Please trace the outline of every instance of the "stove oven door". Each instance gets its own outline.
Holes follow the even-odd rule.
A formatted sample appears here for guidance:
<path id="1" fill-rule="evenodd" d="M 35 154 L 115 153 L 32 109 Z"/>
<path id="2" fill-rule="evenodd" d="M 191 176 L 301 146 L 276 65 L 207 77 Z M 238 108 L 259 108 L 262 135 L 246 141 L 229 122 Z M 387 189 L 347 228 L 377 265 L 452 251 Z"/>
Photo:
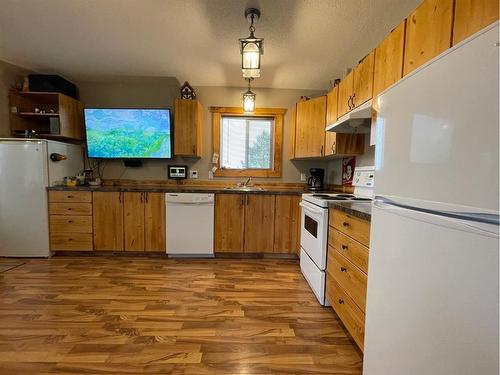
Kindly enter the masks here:
<path id="1" fill-rule="evenodd" d="M 301 236 L 300 240 L 302 249 L 308 254 L 311 259 L 320 270 L 324 271 L 326 267 L 328 216 L 328 209 L 317 206 L 303 200 L 300 204 L 302 208 L 301 211 Z"/>

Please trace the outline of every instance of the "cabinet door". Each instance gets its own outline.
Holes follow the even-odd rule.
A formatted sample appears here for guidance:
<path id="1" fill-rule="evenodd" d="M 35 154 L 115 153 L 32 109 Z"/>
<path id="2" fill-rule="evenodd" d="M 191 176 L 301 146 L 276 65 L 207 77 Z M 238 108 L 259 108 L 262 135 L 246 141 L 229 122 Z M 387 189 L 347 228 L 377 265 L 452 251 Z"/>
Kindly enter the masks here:
<path id="1" fill-rule="evenodd" d="M 338 90 L 338 117 L 341 117 L 352 109 L 351 105 L 351 101 L 353 92 L 353 81 L 354 72 L 352 71 L 340 82 Z"/>
<path id="2" fill-rule="evenodd" d="M 297 105 L 296 104 L 291 108 L 290 113 L 290 129 L 289 158 L 294 160 L 295 156 L 296 136 L 296 117 L 297 113 L 296 109 Z"/>
<path id="3" fill-rule="evenodd" d="M 455 0 L 455 12 L 453 30 L 453 46 L 478 31 L 499 19 L 499 0 Z"/>
<path id="4" fill-rule="evenodd" d="M 300 208 L 299 204 L 302 197 L 294 195 L 276 195 L 275 200 L 275 215 L 274 238 L 274 253 L 281 253 L 298 254 L 299 247 L 300 227 Z"/>
<path id="5" fill-rule="evenodd" d="M 166 252 L 166 226 L 165 203 L 165 193 L 148 193 L 145 193 L 145 251 L 153 251 Z"/>
<path id="6" fill-rule="evenodd" d="M 362 60 L 354 70 L 353 82 L 354 88 L 352 104 L 356 107 L 364 103 L 372 98 L 373 90 L 374 62 L 374 56 L 375 54 L 373 50 Z"/>
<path id="7" fill-rule="evenodd" d="M 144 249 L 145 228 L 144 215 L 144 192 L 124 192 L 124 199 L 124 251 L 143 251 Z"/>
<path id="8" fill-rule="evenodd" d="M 402 78 L 403 67 L 404 47 L 405 29 L 406 21 L 404 20 L 401 24 L 392 31 L 377 47 L 375 51 L 374 73 L 373 92 L 373 97 L 375 97 L 381 92 Z"/>
<path id="9" fill-rule="evenodd" d="M 408 74 L 431 59 L 447 49 L 451 46 L 453 6 L 453 0 L 426 0 L 407 18 L 404 66 L 404 75 Z"/>
<path id="10" fill-rule="evenodd" d="M 309 100 L 300 102 L 297 103 L 296 126 L 295 153 L 295 158 L 324 156 L 324 146 L 326 114 L 326 95 Z"/>
<path id="11" fill-rule="evenodd" d="M 123 250 L 123 193 L 119 192 L 93 192 L 93 217 L 94 239 L 94 250 L 107 250 L 114 251 Z"/>
<path id="12" fill-rule="evenodd" d="M 360 155 L 364 153 L 365 134 L 353 134 L 339 133 L 335 133 L 335 140 L 333 146 L 334 154 L 339 155 Z"/>
<path id="13" fill-rule="evenodd" d="M 214 235 L 215 239 L 215 252 L 243 252 L 244 218 L 244 210 L 245 194 L 216 194 L 215 199 L 215 231 Z"/>
<path id="14" fill-rule="evenodd" d="M 326 126 L 331 125 L 336 122 L 338 113 L 338 106 L 337 108 L 338 100 L 338 86 L 335 86 L 327 95 L 327 105 Z M 325 132 L 325 146 L 324 155 L 326 156 L 335 154 L 335 148 L 336 132 Z"/>
<path id="15" fill-rule="evenodd" d="M 245 201 L 245 223 L 244 246 L 244 252 L 251 253 L 273 253 L 274 244 L 274 226 L 275 204 L 275 196 L 266 194 L 247 194 Z"/>
<path id="16" fill-rule="evenodd" d="M 198 100 L 177 99 L 175 102 L 175 119 L 174 124 L 175 128 L 174 135 L 174 155 L 201 157 L 201 136 L 202 126 L 203 108 Z"/>

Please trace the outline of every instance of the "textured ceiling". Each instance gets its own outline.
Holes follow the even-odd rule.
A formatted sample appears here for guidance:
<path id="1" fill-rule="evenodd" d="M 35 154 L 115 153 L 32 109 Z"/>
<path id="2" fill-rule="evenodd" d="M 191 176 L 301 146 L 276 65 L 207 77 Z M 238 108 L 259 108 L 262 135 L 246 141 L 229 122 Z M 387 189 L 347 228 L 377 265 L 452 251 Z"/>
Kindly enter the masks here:
<path id="1" fill-rule="evenodd" d="M 263 15 L 256 25 L 256 36 L 265 38 L 265 53 L 263 57 L 261 78 L 255 82 L 255 86 L 277 88 L 323 89 L 329 87 L 329 81 L 341 76 L 344 69 L 353 65 L 380 42 L 382 38 L 418 5 L 419 0 L 263 0 L 259 1 L 231 0 L 0 0 L 0 59 L 18 65 L 45 73 L 56 72 L 74 80 L 98 80 L 102 77 L 117 76 L 173 76 L 197 86 L 242 86 L 238 38 L 248 36 L 248 24 L 242 15 L 247 6 L 259 6 Z"/>

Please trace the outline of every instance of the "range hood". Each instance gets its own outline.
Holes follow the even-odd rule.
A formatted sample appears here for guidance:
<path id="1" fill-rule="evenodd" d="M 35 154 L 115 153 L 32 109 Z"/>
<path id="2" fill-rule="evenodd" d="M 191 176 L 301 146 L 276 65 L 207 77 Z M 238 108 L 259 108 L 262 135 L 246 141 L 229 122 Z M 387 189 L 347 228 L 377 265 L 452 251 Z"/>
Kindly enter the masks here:
<path id="1" fill-rule="evenodd" d="M 372 100 L 369 101 L 354 109 L 338 119 L 334 124 L 328 125 L 324 130 L 334 132 L 341 133 L 352 133 L 365 134 L 370 133 L 371 120 L 372 110 Z"/>

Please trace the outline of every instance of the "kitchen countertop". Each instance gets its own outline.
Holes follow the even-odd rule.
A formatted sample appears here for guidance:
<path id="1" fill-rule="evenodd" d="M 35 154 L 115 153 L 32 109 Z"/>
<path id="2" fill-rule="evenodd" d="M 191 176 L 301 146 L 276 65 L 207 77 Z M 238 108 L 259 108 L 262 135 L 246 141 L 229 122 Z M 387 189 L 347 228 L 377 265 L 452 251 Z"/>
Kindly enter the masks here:
<path id="1" fill-rule="evenodd" d="M 371 210 L 372 206 L 370 202 L 342 201 L 329 201 L 329 208 L 333 208 L 338 209 L 351 215 L 360 218 L 364 220 L 371 221 Z"/>
<path id="2" fill-rule="evenodd" d="M 277 188 L 265 187 L 261 190 L 251 190 L 227 189 L 220 187 L 214 187 L 178 186 L 162 186 L 140 185 L 121 185 L 99 186 L 94 187 L 90 186 L 79 186 L 71 187 L 62 185 L 60 186 L 54 186 L 46 188 L 50 191 L 88 191 L 111 192 L 150 192 L 173 193 L 193 193 L 244 194 L 266 194 L 289 195 L 300 195 L 305 192 L 304 189 L 296 188 L 287 188 L 281 187 Z"/>

